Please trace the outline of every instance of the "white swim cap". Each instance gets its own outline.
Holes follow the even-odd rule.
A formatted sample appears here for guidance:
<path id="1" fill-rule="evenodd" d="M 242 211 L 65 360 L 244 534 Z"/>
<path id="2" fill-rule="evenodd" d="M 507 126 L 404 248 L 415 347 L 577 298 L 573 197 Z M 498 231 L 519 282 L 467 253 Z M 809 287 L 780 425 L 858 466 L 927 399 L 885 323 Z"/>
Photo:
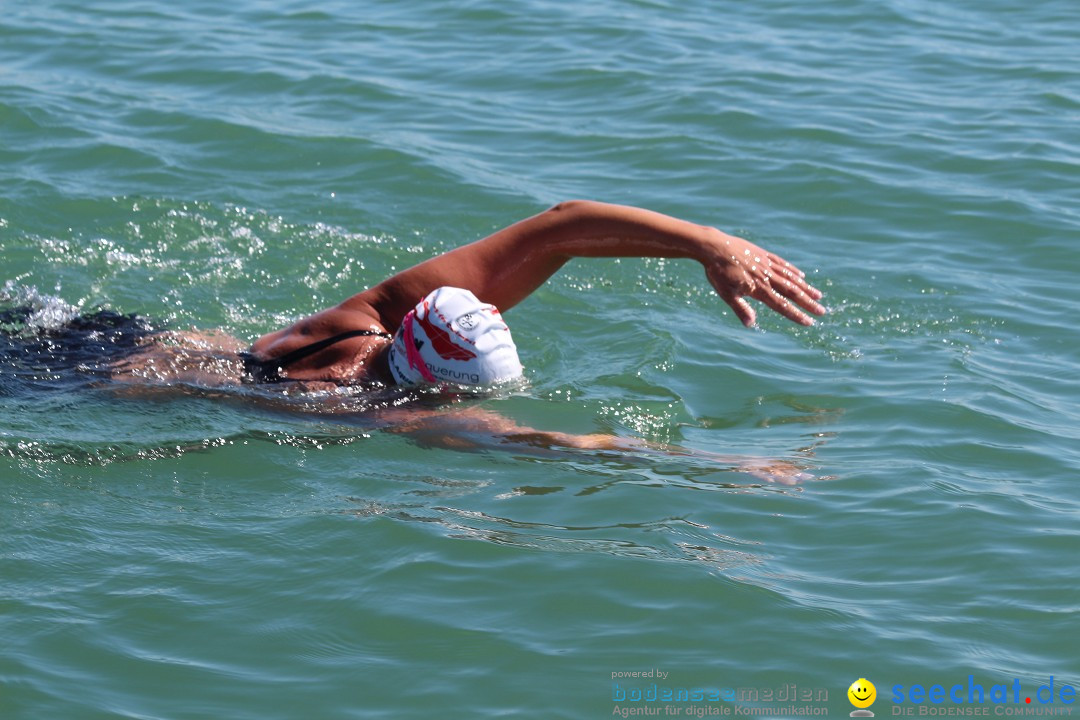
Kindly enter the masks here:
<path id="1" fill-rule="evenodd" d="M 481 385 L 519 378 L 522 374 L 522 367 L 508 327 L 494 305 L 481 303 L 471 291 L 452 287 L 441 287 L 425 297 L 406 315 L 393 339 L 388 356 L 391 373 L 398 384 L 406 385 L 424 382 Z"/>

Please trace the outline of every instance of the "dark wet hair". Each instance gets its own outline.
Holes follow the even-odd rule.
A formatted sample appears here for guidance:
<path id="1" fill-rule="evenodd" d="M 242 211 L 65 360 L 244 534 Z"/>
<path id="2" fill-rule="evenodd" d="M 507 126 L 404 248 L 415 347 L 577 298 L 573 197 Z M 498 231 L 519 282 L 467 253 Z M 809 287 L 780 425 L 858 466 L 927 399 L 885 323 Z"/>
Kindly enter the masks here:
<path id="1" fill-rule="evenodd" d="M 35 322 L 35 310 L 30 304 L 0 309 L 0 395 L 13 395 L 32 391 L 53 390 L 68 390 L 85 385 L 110 374 L 110 365 L 131 355 L 143 347 L 143 339 L 162 330 L 145 317 L 101 309 L 78 315 L 56 325 L 43 325 Z"/>

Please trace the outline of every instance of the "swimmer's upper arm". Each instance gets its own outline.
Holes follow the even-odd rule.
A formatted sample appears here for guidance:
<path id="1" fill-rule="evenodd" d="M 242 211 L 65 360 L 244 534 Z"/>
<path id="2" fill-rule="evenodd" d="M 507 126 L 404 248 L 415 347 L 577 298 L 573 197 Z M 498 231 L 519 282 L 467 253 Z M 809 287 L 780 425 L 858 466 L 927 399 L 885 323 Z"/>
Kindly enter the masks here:
<path id="1" fill-rule="evenodd" d="M 430 259 L 396 274 L 373 287 L 350 298 L 340 305 L 343 309 L 364 311 L 374 315 L 390 333 L 396 331 L 404 317 L 420 299 L 439 287 L 452 286 L 470 290 L 480 299 L 505 311 L 522 301 L 563 265 L 572 256 L 554 251 L 547 242 L 553 236 L 551 216 L 560 206 L 556 207 L 503 229 L 487 237 Z"/>

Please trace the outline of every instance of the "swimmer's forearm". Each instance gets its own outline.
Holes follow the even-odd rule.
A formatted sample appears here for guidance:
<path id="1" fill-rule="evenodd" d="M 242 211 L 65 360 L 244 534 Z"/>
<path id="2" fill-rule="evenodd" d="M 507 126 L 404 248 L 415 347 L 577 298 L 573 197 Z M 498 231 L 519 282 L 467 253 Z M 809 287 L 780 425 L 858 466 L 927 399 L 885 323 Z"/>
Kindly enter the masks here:
<path id="1" fill-rule="evenodd" d="M 555 257 L 564 260 L 574 257 L 675 257 L 701 259 L 705 254 L 708 236 L 717 230 L 642 208 L 590 201 L 576 200 L 559 204 L 540 214 L 509 227 L 504 232 L 514 235 L 515 249 L 544 257 Z"/>
<path id="2" fill-rule="evenodd" d="M 422 446 L 464 450 L 508 446 L 520 447 L 530 446 L 543 449 L 564 448 L 625 451 L 644 446 L 644 441 L 603 434 L 587 434 L 583 435 L 541 430 L 520 424 L 508 417 L 484 408 L 474 406 L 446 411 L 436 411 L 401 408 L 390 409 L 379 414 L 379 419 L 387 432 L 407 435 Z"/>

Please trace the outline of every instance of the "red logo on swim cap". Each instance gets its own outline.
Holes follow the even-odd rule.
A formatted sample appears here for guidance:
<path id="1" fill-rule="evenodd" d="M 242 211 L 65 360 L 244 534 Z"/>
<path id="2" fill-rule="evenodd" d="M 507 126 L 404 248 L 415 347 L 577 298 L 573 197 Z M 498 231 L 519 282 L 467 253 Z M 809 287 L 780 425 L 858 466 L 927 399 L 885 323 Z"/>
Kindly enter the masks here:
<path id="1" fill-rule="evenodd" d="M 433 349 L 444 359 L 450 359 L 462 361 L 467 361 L 477 357 L 475 353 L 454 343 L 447 332 L 431 323 L 426 317 L 422 318 L 417 315 L 413 316 L 420 325 L 431 342 Z"/>

